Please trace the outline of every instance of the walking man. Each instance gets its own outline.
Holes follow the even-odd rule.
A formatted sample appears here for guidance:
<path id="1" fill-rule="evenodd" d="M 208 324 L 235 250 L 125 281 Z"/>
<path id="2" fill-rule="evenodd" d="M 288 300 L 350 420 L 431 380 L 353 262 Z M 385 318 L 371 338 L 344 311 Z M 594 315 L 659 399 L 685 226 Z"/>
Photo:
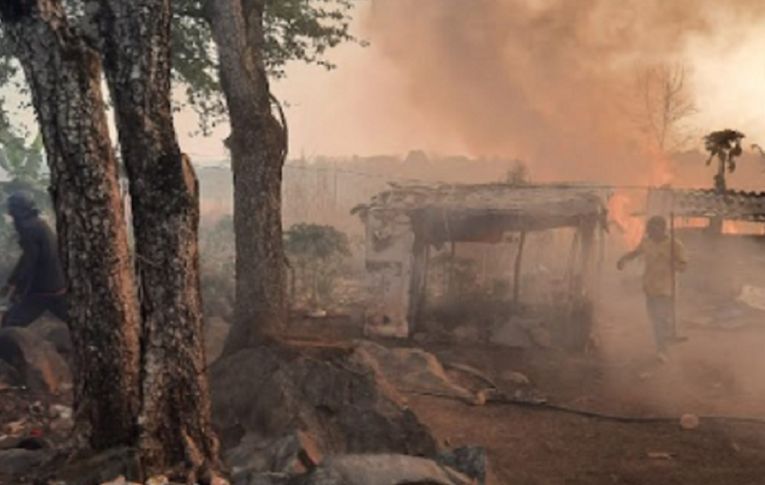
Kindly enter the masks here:
<path id="1" fill-rule="evenodd" d="M 2 320 L 2 327 L 25 327 L 40 317 L 47 310 L 65 323 L 67 319 L 67 307 L 65 278 L 59 259 L 56 237 L 45 221 L 41 217 L 33 199 L 24 192 L 16 192 L 7 199 L 7 210 L 11 217 L 18 236 L 22 254 L 6 285 L 0 291 L 0 296 L 10 297 L 12 303 Z"/>
<path id="2" fill-rule="evenodd" d="M 667 361 L 667 346 L 676 337 L 674 325 L 674 297 L 675 273 L 686 270 L 687 260 L 684 245 L 667 234 L 667 222 L 663 217 L 655 216 L 648 220 L 646 227 L 646 235 L 636 249 L 624 255 L 617 263 L 617 268 L 621 271 L 628 262 L 640 256 L 644 258 L 643 288 L 646 296 L 646 304 L 649 317 L 652 322 L 657 349 L 657 357 L 662 363 Z"/>

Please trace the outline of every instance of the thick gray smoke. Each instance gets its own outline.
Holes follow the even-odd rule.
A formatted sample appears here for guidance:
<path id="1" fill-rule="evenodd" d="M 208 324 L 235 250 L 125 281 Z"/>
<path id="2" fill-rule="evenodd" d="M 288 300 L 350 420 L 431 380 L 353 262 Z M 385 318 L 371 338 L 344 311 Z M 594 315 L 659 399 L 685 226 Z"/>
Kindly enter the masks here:
<path id="1" fill-rule="evenodd" d="M 732 36 L 738 27 L 764 17 L 765 3 L 753 1 L 674 0 L 373 0 L 369 37 L 407 76 L 411 107 L 447 137 L 459 138 L 475 156 L 517 156 L 527 161 L 537 179 L 594 179 L 615 182 L 636 181 L 651 182 L 656 180 L 656 154 L 639 125 L 640 97 L 636 85 L 640 73 L 655 66 L 682 63 L 687 41 L 697 36 Z"/>

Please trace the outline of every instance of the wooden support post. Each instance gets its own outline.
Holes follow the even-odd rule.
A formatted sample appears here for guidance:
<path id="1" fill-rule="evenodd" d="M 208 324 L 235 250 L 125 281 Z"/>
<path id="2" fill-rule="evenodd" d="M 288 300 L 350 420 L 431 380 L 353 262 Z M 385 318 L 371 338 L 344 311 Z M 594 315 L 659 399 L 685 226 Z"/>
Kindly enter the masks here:
<path id="1" fill-rule="evenodd" d="M 448 276 L 447 291 L 447 295 L 452 296 L 454 291 L 454 271 L 456 252 L 456 243 L 453 239 L 450 242 L 450 256 L 448 268 Z"/>
<path id="2" fill-rule="evenodd" d="M 519 243 L 515 261 L 514 271 L 513 294 L 513 304 L 518 305 L 520 297 L 520 278 L 522 266 L 522 260 L 526 237 L 526 232 L 524 231 L 520 233 Z"/>
<path id="3" fill-rule="evenodd" d="M 671 330 L 673 338 L 678 338 L 676 321 L 677 323 L 676 307 L 677 303 L 676 262 L 675 246 L 676 242 L 675 231 L 675 216 L 673 210 L 669 215 L 670 241 L 670 259 L 669 263 L 670 267 L 671 283 Z"/>
<path id="4" fill-rule="evenodd" d="M 569 295 L 573 293 L 573 289 L 575 281 L 577 258 L 581 233 L 577 228 L 574 234 L 568 260 L 567 263 L 566 274 L 565 278 Z"/>
<path id="5" fill-rule="evenodd" d="M 577 296 L 581 296 L 584 294 L 589 294 L 592 287 L 593 278 L 592 271 L 594 248 L 595 230 L 596 224 L 589 222 L 584 222 L 579 229 L 581 233 L 581 254 L 579 270 L 579 279 L 580 287 Z"/>
<path id="6" fill-rule="evenodd" d="M 419 322 L 425 300 L 425 290 L 427 286 L 427 269 L 429 256 L 428 244 L 419 237 L 416 236 L 413 248 L 413 258 L 410 278 L 409 297 L 409 307 L 407 313 L 409 336 L 419 330 Z"/>

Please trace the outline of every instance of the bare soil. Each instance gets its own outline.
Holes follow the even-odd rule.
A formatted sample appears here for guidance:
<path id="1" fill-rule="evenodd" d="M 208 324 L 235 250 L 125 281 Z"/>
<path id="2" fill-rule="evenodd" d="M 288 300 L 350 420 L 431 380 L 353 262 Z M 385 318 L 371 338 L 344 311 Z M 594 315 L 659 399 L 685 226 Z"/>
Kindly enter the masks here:
<path id="1" fill-rule="evenodd" d="M 506 485 L 689 484 L 728 485 L 765 484 L 765 424 L 703 417 L 765 417 L 765 322 L 734 330 L 718 330 L 687 327 L 681 330 L 688 340 L 671 348 L 669 363 L 657 363 L 648 326 L 636 305 L 631 312 L 602 315 L 598 330 L 599 345 L 594 352 L 581 356 L 550 350 L 523 350 L 481 346 L 429 345 L 443 362 L 459 362 L 480 369 L 497 382 L 499 388 L 513 389 L 506 372 L 515 370 L 528 376 L 534 388 L 553 404 L 618 416 L 675 418 L 662 423 L 638 422 L 625 423 L 541 409 L 532 409 L 504 404 L 491 404 L 481 407 L 429 396 L 410 396 L 412 408 L 449 446 L 480 445 L 488 448 L 495 483 Z M 699 428 L 685 431 L 679 424 L 679 417 L 688 412 L 702 417 Z"/>
<path id="2" fill-rule="evenodd" d="M 669 418 L 666 422 L 623 422 L 556 411 L 495 403 L 475 407 L 456 400 L 422 395 L 408 395 L 410 406 L 447 446 L 478 445 L 488 449 L 493 483 L 503 485 L 597 485 L 603 484 L 658 485 L 691 484 L 718 485 L 765 485 L 765 424 L 703 418 L 708 416 L 765 418 L 765 322 L 731 330 L 718 330 L 685 325 L 682 330 L 689 340 L 672 348 L 669 363 L 659 364 L 654 357 L 651 336 L 638 300 L 616 312 L 600 315 L 595 350 L 583 355 L 548 349 L 512 349 L 475 343 L 410 343 L 435 353 L 445 363 L 462 363 L 482 371 L 508 393 L 518 388 L 509 372 L 521 372 L 532 382 L 526 389 L 545 396 L 549 402 L 573 408 L 621 416 L 644 417 L 661 416 Z M 29 405 L 40 399 L 47 408 L 49 399 L 7 389 L 0 393 L 0 424 L 28 418 L 56 445 L 59 437 L 48 429 L 46 420 L 32 417 Z M 357 327 L 345 321 L 306 320 L 293 326 L 294 336 L 313 340 L 332 341 L 361 337 Z M 686 431 L 679 426 L 679 417 L 688 412 L 702 417 L 699 428 Z M 50 400 L 67 403 L 69 395 Z M 401 346 L 400 341 L 386 343 Z"/>
<path id="3" fill-rule="evenodd" d="M 478 369 L 509 394 L 518 387 L 508 374 L 513 371 L 523 373 L 532 382 L 529 391 L 545 396 L 549 403 L 603 414 L 637 418 L 666 417 L 664 422 L 620 422 L 537 408 L 493 403 L 474 407 L 454 399 L 419 395 L 408 395 L 410 406 L 447 446 L 479 445 L 488 449 L 492 472 L 491 483 L 505 485 L 598 485 L 603 484 L 658 485 L 689 484 L 722 485 L 765 485 L 765 420 L 762 424 L 704 417 L 765 418 L 765 321 L 729 331 L 681 324 L 681 331 L 689 340 L 672 347 L 667 364 L 657 362 L 650 330 L 639 298 L 630 299 L 613 312 L 602 312 L 596 327 L 596 346 L 586 355 L 547 349 L 513 349 L 476 343 L 409 343 L 435 353 L 443 363 L 462 363 Z M 297 333 L 319 339 L 358 337 L 351 326 L 316 321 L 293 327 Z M 698 429 L 682 430 L 678 418 L 687 413 L 702 417 Z"/>

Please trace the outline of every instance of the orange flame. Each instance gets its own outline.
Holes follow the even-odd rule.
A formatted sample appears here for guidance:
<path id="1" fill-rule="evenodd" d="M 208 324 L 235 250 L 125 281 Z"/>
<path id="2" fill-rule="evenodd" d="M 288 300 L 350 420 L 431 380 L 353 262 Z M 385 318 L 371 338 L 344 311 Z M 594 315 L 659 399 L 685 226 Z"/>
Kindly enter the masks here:
<path id="1" fill-rule="evenodd" d="M 657 186 L 667 185 L 672 183 L 674 176 L 672 170 L 672 159 L 668 156 L 666 152 L 660 149 L 648 147 L 645 151 L 652 161 L 651 166 L 651 175 L 653 184 Z"/>
<path id="2" fill-rule="evenodd" d="M 609 201 L 609 213 L 612 220 L 616 225 L 620 231 L 625 243 L 628 247 L 635 247 L 640 241 L 643 234 L 643 224 L 640 218 L 631 215 L 630 208 L 634 205 L 634 201 L 626 193 L 620 192 L 613 195 Z"/>

